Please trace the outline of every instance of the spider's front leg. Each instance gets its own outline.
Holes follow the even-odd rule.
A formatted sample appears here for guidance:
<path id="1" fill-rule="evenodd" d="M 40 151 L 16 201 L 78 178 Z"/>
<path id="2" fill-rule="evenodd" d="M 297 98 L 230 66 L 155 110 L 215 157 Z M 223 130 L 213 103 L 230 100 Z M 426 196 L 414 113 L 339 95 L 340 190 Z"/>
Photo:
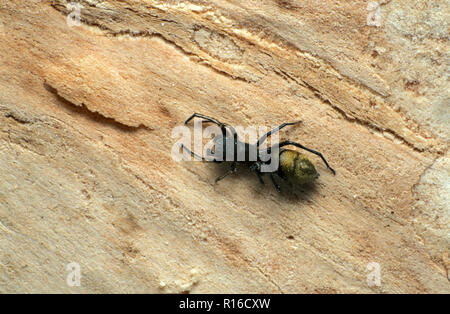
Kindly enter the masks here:
<path id="1" fill-rule="evenodd" d="M 201 118 L 203 122 L 210 122 L 215 124 L 218 125 L 221 129 L 223 136 L 226 137 L 227 133 L 227 128 L 229 129 L 235 139 L 237 138 L 237 134 L 234 128 L 231 126 L 225 123 L 223 123 L 214 118 L 197 113 L 193 113 L 184 123 L 185 125 L 189 123 L 192 119 L 197 118 Z"/>
<path id="2" fill-rule="evenodd" d="M 210 162 L 219 163 L 222 161 L 219 161 L 211 157 L 210 159 L 202 157 L 197 154 L 193 152 L 183 144 L 181 144 L 181 148 L 186 151 L 192 156 L 196 158 L 202 160 L 200 161 Z"/>

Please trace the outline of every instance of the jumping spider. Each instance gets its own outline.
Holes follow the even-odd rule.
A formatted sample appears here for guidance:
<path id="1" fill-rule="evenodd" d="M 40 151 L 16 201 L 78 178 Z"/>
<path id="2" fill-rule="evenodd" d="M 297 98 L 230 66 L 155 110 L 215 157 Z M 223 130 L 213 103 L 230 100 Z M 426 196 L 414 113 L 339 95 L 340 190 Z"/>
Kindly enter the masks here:
<path id="1" fill-rule="evenodd" d="M 326 160 L 321 153 L 306 147 L 298 143 L 287 140 L 262 150 L 259 149 L 260 145 L 270 136 L 286 126 L 299 124 L 302 121 L 284 123 L 259 138 L 256 144 L 245 143 L 240 141 L 234 128 L 213 118 L 197 113 L 193 113 L 185 122 L 185 124 L 189 123 L 195 117 L 203 119 L 203 122 L 209 122 L 214 123 L 220 127 L 222 132 L 222 136 L 218 136 L 214 140 L 215 147 L 222 145 L 223 158 L 217 159 L 210 150 L 207 150 L 207 158 L 200 157 L 183 145 L 182 146 L 188 153 L 202 160 L 218 163 L 225 161 L 231 161 L 231 169 L 227 172 L 216 179 L 216 183 L 227 176 L 236 172 L 237 164 L 242 163 L 248 166 L 250 170 L 256 173 L 261 184 L 265 184 L 262 177 L 265 172 L 261 172 L 261 166 L 271 163 L 271 158 L 262 158 L 263 154 L 268 155 L 272 152 L 278 150 L 279 164 L 275 170 L 268 172 L 272 182 L 279 193 L 280 187 L 274 178 L 274 174 L 294 185 L 300 185 L 312 182 L 320 176 L 316 170 L 312 162 L 304 155 L 294 150 L 283 148 L 282 147 L 290 145 L 303 149 L 320 157 L 330 171 L 335 175 L 335 170 L 331 168 Z M 234 159 L 226 160 L 227 142 L 233 144 Z M 250 153 L 252 150 L 257 152 L 256 160 L 250 159 Z M 242 161 L 238 160 L 239 149 L 245 157 Z"/>

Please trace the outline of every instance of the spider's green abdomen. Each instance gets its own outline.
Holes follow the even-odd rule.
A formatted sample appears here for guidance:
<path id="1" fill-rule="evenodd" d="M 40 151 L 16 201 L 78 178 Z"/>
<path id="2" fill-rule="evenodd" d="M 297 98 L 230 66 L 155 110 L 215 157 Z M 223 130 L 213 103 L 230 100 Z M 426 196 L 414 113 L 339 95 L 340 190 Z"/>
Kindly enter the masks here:
<path id="1" fill-rule="evenodd" d="M 295 185 L 300 185 L 312 182 L 316 179 L 319 175 L 311 161 L 304 155 L 296 151 L 292 150 L 286 150 L 280 153 L 280 158 L 279 173 L 281 177 L 285 178 L 286 180 Z"/>

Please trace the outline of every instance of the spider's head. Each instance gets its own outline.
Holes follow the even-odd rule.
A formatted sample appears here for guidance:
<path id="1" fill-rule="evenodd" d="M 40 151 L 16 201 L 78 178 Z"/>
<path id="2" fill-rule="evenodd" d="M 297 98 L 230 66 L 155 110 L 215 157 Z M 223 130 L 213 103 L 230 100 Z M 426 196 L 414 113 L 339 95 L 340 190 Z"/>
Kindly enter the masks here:
<path id="1" fill-rule="evenodd" d="M 310 183 L 319 177 L 319 174 L 310 160 L 304 155 L 296 151 L 292 150 L 283 150 L 280 155 L 280 159 L 279 172 L 281 176 L 291 183 L 295 185 L 300 185 Z"/>

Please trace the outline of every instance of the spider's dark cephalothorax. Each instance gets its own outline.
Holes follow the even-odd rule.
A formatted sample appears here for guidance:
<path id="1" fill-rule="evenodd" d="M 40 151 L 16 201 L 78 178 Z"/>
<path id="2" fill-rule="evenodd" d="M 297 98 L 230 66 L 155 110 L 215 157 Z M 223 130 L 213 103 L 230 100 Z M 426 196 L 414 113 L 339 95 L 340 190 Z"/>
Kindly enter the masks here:
<path id="1" fill-rule="evenodd" d="M 214 123 L 220 127 L 223 136 L 215 138 L 215 145 L 222 145 L 223 158 L 219 160 L 216 158 L 211 159 L 210 151 L 207 152 L 209 159 L 198 156 L 184 146 L 181 146 L 192 155 L 205 161 L 209 161 L 219 163 L 223 161 L 231 161 L 231 169 L 227 172 L 215 180 L 216 183 L 228 175 L 236 172 L 237 163 L 244 163 L 253 171 L 257 174 L 260 182 L 264 184 L 262 176 L 266 173 L 268 173 L 275 188 L 280 192 L 280 187 L 274 178 L 274 174 L 294 185 L 300 185 L 312 182 L 320 176 L 316 170 L 312 162 L 304 155 L 297 151 L 288 149 L 282 147 L 290 145 L 303 149 L 320 157 L 330 171 L 334 174 L 335 173 L 321 153 L 306 147 L 298 143 L 287 140 L 273 145 L 273 146 L 259 150 L 260 145 L 270 136 L 286 126 L 298 124 L 302 121 L 288 123 L 284 123 L 262 136 L 255 144 L 245 143 L 239 141 L 237 134 L 234 128 L 215 119 L 198 113 L 193 113 L 185 122 L 185 124 L 189 123 L 195 117 L 203 119 L 203 122 L 209 122 Z M 273 171 L 265 172 L 261 171 L 262 165 L 270 164 L 271 159 L 263 158 L 262 157 L 278 150 L 279 163 L 277 168 Z M 234 158 L 226 160 L 226 147 L 227 143 L 233 145 Z M 239 149 L 244 149 L 243 155 L 245 156 L 241 162 L 237 157 Z M 250 158 L 252 148 L 256 150 L 256 161 Z"/>

